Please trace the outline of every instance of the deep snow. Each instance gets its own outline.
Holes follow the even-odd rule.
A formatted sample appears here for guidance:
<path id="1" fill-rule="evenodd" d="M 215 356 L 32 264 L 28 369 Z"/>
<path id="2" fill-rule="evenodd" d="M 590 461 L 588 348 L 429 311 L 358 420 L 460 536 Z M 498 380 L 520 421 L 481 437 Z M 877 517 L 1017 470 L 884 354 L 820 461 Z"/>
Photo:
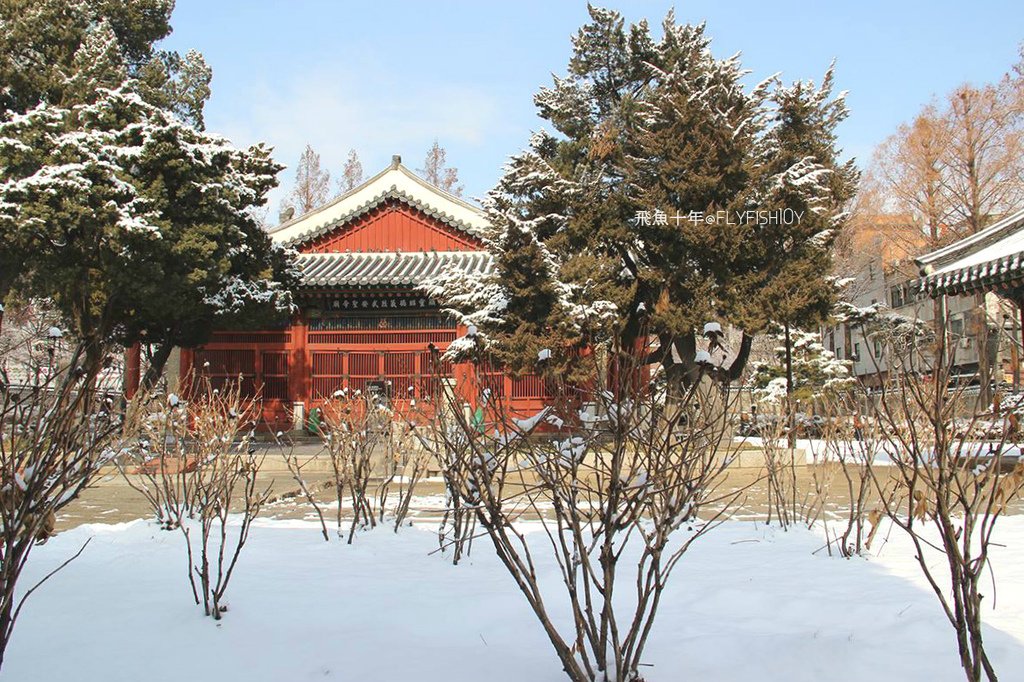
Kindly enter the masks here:
<path id="1" fill-rule="evenodd" d="M 21 681 L 165 681 L 244 680 L 248 682 L 310 680 L 451 682 L 465 679 L 509 682 L 563 680 L 559 662 L 523 599 L 483 538 L 478 539 L 469 560 L 456 568 L 438 553 L 433 527 L 403 529 L 397 536 L 386 529 L 361 534 L 352 546 L 321 540 L 319 527 L 304 521 L 266 521 L 255 527 L 228 592 L 229 611 L 219 625 L 193 604 L 186 579 L 182 537 L 145 521 L 114 525 L 85 525 L 63 533 L 34 552 L 25 578 L 40 577 L 93 537 L 82 556 L 32 596 L 18 624 L 0 678 Z M 671 579 L 648 647 L 644 672 L 649 682 L 769 680 L 891 680 L 940 682 L 962 680 L 952 630 L 918 573 L 905 540 L 896 530 L 870 559 L 828 558 L 819 533 L 800 529 L 785 532 L 758 523 L 731 521 L 697 541 Z M 1002 518 L 999 539 L 1008 546 L 994 548 L 998 611 L 986 610 L 988 645 L 1002 680 L 1024 680 L 1024 516 Z M 553 605 L 560 596 L 552 562 L 541 560 L 540 568 Z"/>

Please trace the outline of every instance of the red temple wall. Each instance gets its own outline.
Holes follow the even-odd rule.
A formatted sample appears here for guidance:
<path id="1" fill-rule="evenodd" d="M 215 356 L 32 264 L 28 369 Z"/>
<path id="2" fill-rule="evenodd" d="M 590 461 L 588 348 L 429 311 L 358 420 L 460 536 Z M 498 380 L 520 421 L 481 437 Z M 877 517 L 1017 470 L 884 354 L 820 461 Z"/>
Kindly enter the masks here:
<path id="1" fill-rule="evenodd" d="M 482 243 L 467 236 L 461 235 L 414 209 L 400 203 L 379 208 L 358 219 L 336 232 L 321 237 L 299 251 L 306 253 L 384 252 L 453 251 L 480 250 L 484 248 Z"/>
<path id="2" fill-rule="evenodd" d="M 439 374 L 431 360 L 431 344 L 439 354 L 465 329 L 431 327 L 435 322 L 424 322 L 425 328 L 393 329 L 384 326 L 350 329 L 311 328 L 311 321 L 302 313 L 286 329 L 275 331 L 228 331 L 215 333 L 204 347 L 182 350 L 181 377 L 206 376 L 214 385 L 240 380 L 246 394 L 263 398 L 264 429 L 291 430 L 293 406 L 301 402 L 305 414 L 341 389 L 364 390 L 371 381 L 391 381 L 391 395 L 396 404 L 435 396 L 439 378 L 454 378 L 456 397 L 475 409 L 478 395 L 484 387 L 501 399 L 513 413 L 528 416 L 543 408 L 550 396 L 540 377 L 515 378 L 495 371 L 477 375 L 472 365 L 443 363 Z M 483 242 L 399 201 L 391 201 L 298 248 L 303 253 L 458 251 L 483 251 Z M 437 315 L 436 311 L 409 309 L 398 314 Z"/>
<path id="3" fill-rule="evenodd" d="M 208 378 L 215 388 L 237 380 L 241 382 L 244 395 L 262 398 L 264 429 L 287 431 L 293 427 L 292 411 L 295 403 L 301 403 L 305 413 L 331 399 L 337 390 L 366 391 L 371 382 L 390 382 L 390 395 L 399 408 L 410 400 L 424 401 L 438 395 L 441 379 L 454 379 L 456 396 L 475 409 L 479 390 L 486 388 L 515 415 L 530 416 L 542 408 L 550 396 L 543 380 L 536 376 L 513 377 L 495 370 L 478 375 L 471 365 L 440 361 L 440 357 L 456 334 L 457 330 L 408 331 L 349 331 L 344 343 L 323 337 L 332 333 L 310 331 L 304 320 L 298 319 L 288 330 L 273 332 L 217 332 L 204 347 L 183 351 L 182 374 Z M 436 359 L 428 347 L 432 343 L 436 349 Z M 407 339 L 411 334 L 417 335 L 415 342 Z"/>

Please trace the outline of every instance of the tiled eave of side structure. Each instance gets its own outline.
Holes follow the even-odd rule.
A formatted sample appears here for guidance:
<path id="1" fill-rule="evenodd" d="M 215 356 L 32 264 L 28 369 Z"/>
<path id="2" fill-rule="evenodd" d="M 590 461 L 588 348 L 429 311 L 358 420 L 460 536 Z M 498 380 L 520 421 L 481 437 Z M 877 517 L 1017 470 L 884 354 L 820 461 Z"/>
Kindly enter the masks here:
<path id="1" fill-rule="evenodd" d="M 455 269 L 468 274 L 489 274 L 493 267 L 493 258 L 489 253 L 481 251 L 459 252 L 367 253 L 346 253 L 300 254 L 297 260 L 301 275 L 301 287 L 306 288 L 338 287 L 355 288 L 370 286 L 418 286 L 450 269 Z"/>
<path id="2" fill-rule="evenodd" d="M 980 232 L 916 259 L 921 272 L 921 289 L 933 297 L 944 295 L 963 295 L 983 292 L 1016 289 L 1024 282 L 1024 211 L 1009 216 Z"/>

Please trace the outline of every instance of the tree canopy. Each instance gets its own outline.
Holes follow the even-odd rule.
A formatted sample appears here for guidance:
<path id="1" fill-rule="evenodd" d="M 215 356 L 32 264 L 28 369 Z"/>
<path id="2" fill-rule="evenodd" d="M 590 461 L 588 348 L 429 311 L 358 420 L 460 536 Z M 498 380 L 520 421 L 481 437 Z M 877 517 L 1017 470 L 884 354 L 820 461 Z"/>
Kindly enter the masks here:
<path id="1" fill-rule="evenodd" d="M 0 42 L 15 48 L 0 59 L 0 70 L 12 85 L 4 91 L 0 127 L 0 230 L 1 300 L 12 288 L 25 295 L 51 298 L 93 355 L 107 341 L 157 343 L 163 360 L 173 346 L 203 343 L 213 326 L 248 316 L 280 313 L 290 308 L 291 263 L 289 254 L 276 247 L 258 224 L 256 209 L 264 203 L 280 169 L 262 144 L 243 150 L 202 130 L 202 106 L 209 94 L 209 72 L 198 53 L 181 56 L 155 50 L 152 43 L 168 33 L 172 2 L 24 2 L 4 1 Z M 45 61 L 47 70 L 32 68 Z"/>
<path id="2" fill-rule="evenodd" d="M 510 158 L 503 177 L 487 197 L 486 206 L 494 230 L 489 243 L 497 258 L 496 274 L 455 293 L 450 301 L 470 320 L 482 320 L 481 331 L 514 368 L 534 364 L 536 347 L 544 344 L 569 362 L 576 348 L 615 341 L 625 350 L 656 336 L 652 357 L 679 381 L 697 374 L 698 340 L 707 321 L 728 323 L 741 332 L 733 363 L 718 370 L 724 378 L 737 378 L 745 363 L 752 338 L 774 320 L 810 325 L 826 314 L 834 298 L 830 248 L 857 176 L 851 162 L 840 162 L 834 128 L 847 114 L 842 94 L 836 95 L 831 67 L 819 86 L 807 81 L 786 85 L 775 75 L 748 89 L 738 57 L 715 58 L 704 25 L 679 25 L 670 12 L 657 39 L 645 20 L 627 27 L 619 12 L 590 7 L 590 20 L 575 36 L 567 72 L 534 96 L 538 113 L 549 125 L 532 136 L 526 149 Z"/>

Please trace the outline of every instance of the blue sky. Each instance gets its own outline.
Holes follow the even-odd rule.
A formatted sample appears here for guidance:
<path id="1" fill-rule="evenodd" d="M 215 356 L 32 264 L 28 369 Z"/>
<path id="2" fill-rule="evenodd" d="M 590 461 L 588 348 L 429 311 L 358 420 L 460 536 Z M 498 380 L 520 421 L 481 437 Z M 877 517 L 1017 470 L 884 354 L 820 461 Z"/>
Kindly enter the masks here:
<path id="1" fill-rule="evenodd" d="M 166 46 L 176 50 L 200 49 L 214 70 L 213 95 L 207 107 L 207 127 L 241 145 L 263 140 L 275 147 L 277 160 L 291 167 L 308 141 L 336 176 L 350 147 L 358 151 L 367 177 L 382 169 L 397 152 L 409 168 L 418 169 L 435 136 L 447 150 L 449 162 L 458 168 L 468 197 L 481 197 L 496 181 L 507 156 L 523 147 L 531 131 L 541 126 L 531 100 L 537 89 L 565 70 L 570 52 L 570 37 L 587 18 L 585 2 L 524 0 L 500 2 L 385 0 L 354 2 L 318 0 L 178 0 Z M 678 21 L 706 21 L 717 57 L 740 52 L 754 82 L 780 70 L 786 80 L 819 78 L 833 58 L 837 60 L 837 86 L 848 91 L 851 116 L 839 132 L 846 154 L 865 164 L 875 146 L 927 102 L 963 82 L 994 82 L 1015 63 L 1024 34 L 1024 12 L 1018 2 L 779 2 L 685 2 L 675 6 Z M 651 0 L 608 3 L 631 21 L 646 17 L 657 25 L 673 3 Z M 290 167 L 270 200 L 273 215 L 294 174 Z"/>

